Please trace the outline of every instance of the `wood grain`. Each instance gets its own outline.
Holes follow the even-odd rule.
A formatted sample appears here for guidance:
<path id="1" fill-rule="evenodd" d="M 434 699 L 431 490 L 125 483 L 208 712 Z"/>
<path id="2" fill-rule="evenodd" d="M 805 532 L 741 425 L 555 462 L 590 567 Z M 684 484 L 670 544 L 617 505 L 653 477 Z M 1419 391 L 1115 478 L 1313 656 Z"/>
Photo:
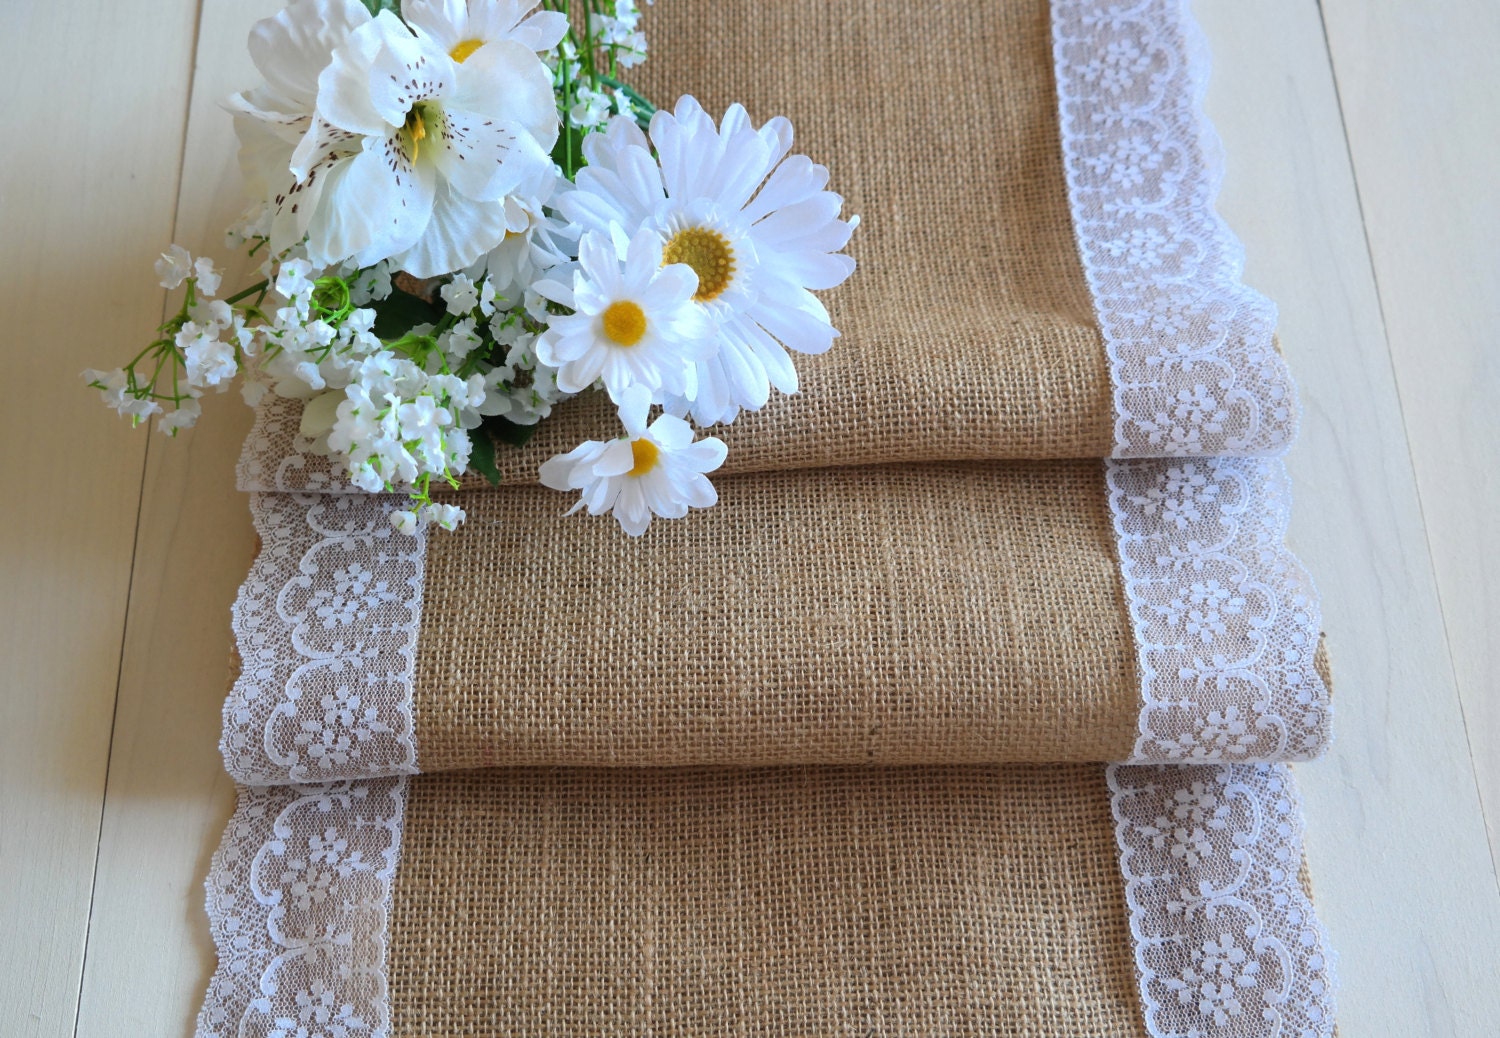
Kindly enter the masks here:
<path id="1" fill-rule="evenodd" d="M 235 489 L 233 465 L 252 417 L 237 393 L 207 400 L 199 427 L 171 442 L 154 443 L 147 462 L 102 831 L 91 935 L 79 1009 L 78 1036 L 189 1035 L 215 962 L 204 905 L 203 878 L 233 804 L 233 785 L 224 772 L 217 744 L 231 645 L 230 606 L 252 560 L 254 536 L 245 496 Z M 180 195 L 177 202 L 177 240 L 192 252 L 213 255 L 226 267 L 225 290 L 258 277 L 224 248 L 223 231 L 244 208 L 231 121 L 219 105 L 226 95 L 257 80 L 244 45 L 250 24 L 282 7 L 280 0 L 206 0 L 202 7 Z"/>
<path id="2" fill-rule="evenodd" d="M 1207 108 L 1227 142 L 1228 172 L 1220 209 L 1248 246 L 1247 280 L 1279 302 L 1281 339 L 1302 388 L 1305 429 L 1289 460 L 1296 486 L 1290 539 L 1320 585 L 1335 681 L 1335 747 L 1327 759 L 1298 769 L 1307 799 L 1308 850 L 1319 906 L 1340 956 L 1342 1033 L 1349 1035 L 1493 1037 L 1500 1015 L 1500 899 L 1485 837 L 1418 496 L 1335 91 L 1316 5 L 1304 0 L 1276 0 L 1252 5 L 1198 4 L 1199 17 L 1218 48 Z"/>
<path id="3" fill-rule="evenodd" d="M 151 263 L 171 237 L 191 67 L 195 2 L 158 0 L 150 4 L 79 0 L 67 4 L 8 4 L 0 55 L 6 85 L 4 145 L 0 160 L 0 345 L 6 370 L 6 433 L 0 466 L 9 493 L 0 509 L 0 719 L 0 1031 L 17 1037 L 72 1034 L 84 953 L 128 587 L 132 572 L 132 539 L 148 430 L 129 431 L 77 377 L 85 367 L 113 367 L 162 320 L 162 298 Z"/>
<path id="4" fill-rule="evenodd" d="M 1333 0 L 1322 6 L 1383 314 L 1424 507 L 1424 516 L 1494 858 L 1500 858 L 1500 606 L 1500 520 L 1500 347 L 1495 330 L 1500 314 L 1500 182 L 1495 171 L 1500 130 L 1495 53 L 1500 44 L 1500 5 L 1464 3 L 1462 18 L 1437 19 L 1419 5 Z"/>

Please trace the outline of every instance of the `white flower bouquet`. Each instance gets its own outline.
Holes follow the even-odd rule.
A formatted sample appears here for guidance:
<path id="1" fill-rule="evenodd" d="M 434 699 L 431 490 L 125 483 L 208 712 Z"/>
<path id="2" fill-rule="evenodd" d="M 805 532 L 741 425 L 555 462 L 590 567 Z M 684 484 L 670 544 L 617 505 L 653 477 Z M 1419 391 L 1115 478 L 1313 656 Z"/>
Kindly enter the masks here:
<path id="1" fill-rule="evenodd" d="M 655 516 L 676 518 L 717 501 L 708 477 L 726 458 L 723 441 L 698 435 L 799 387 L 791 353 L 824 353 L 839 335 L 814 291 L 836 287 L 854 270 L 843 250 L 858 220 L 841 218 L 842 197 L 826 189 L 829 171 L 792 151 L 792 126 L 781 117 L 757 127 L 737 104 L 716 123 L 691 96 L 660 112 L 618 78 L 647 52 L 634 0 L 407 0 L 325 0 L 298 0 L 251 31 L 250 53 L 265 82 L 229 99 L 252 203 L 228 241 L 260 258 L 263 281 L 224 296 L 214 262 L 173 244 L 155 266 L 165 289 L 183 291 L 181 307 L 125 367 L 83 375 L 109 405 L 138 424 L 152 417 L 171 436 L 196 421 L 203 392 L 225 390 L 238 377 L 252 407 L 268 392 L 303 402 L 302 434 L 345 464 L 350 483 L 368 492 L 408 492 L 413 503 L 391 520 L 407 533 L 428 522 L 451 530 L 464 513 L 430 495 L 472 469 L 497 482 L 496 443 L 519 445 L 564 397 L 602 389 L 617 406 L 620 426 L 541 466 L 542 484 L 581 495 L 572 510 L 614 515 L 627 534 L 641 535 Z"/>

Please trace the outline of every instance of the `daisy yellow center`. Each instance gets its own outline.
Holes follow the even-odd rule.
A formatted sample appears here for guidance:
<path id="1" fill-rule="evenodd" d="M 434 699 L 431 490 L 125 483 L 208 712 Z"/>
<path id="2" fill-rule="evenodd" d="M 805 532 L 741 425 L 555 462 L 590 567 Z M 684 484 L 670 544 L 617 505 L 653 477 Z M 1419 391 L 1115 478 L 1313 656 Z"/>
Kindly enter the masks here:
<path id="1" fill-rule="evenodd" d="M 654 443 L 646 439 L 638 439 L 632 441 L 631 445 L 634 465 L 627 475 L 634 477 L 644 476 L 655 468 L 659 460 L 660 450 Z"/>
<path id="2" fill-rule="evenodd" d="M 663 251 L 663 264 L 684 263 L 697 273 L 699 284 L 693 300 L 701 303 L 713 300 L 725 291 L 733 279 L 735 271 L 734 254 L 727 239 L 717 231 L 702 227 L 691 227 L 678 231 L 666 244 Z"/>
<path id="3" fill-rule="evenodd" d="M 470 39 L 458 43 L 450 52 L 450 57 L 457 63 L 462 64 L 476 51 L 483 45 L 484 41 L 476 39 Z"/>
<path id="4" fill-rule="evenodd" d="M 635 346 L 644 337 L 647 327 L 646 317 L 641 307 L 632 301 L 618 301 L 613 303 L 604 311 L 602 320 L 604 335 L 617 346 L 627 347 Z"/>

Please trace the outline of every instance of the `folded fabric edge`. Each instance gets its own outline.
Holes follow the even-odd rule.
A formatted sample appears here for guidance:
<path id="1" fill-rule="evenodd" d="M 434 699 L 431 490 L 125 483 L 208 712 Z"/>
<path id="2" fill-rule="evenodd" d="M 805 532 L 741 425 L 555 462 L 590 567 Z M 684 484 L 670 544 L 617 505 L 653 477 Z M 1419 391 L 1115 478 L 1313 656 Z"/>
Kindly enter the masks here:
<path id="1" fill-rule="evenodd" d="M 1110 461 L 1100 471 L 1114 526 L 1123 588 L 1136 646 L 1141 706 L 1132 763 L 1194 763 L 1305 760 L 1326 750 L 1332 729 L 1328 687 L 1318 672 L 1320 608 L 1311 580 L 1284 543 L 1289 497 L 1285 467 L 1277 460 L 1211 459 L 1186 461 Z M 263 546 L 234 606 L 234 630 L 242 667 L 226 701 L 221 747 L 229 774 L 246 785 L 325 781 L 417 773 L 419 749 L 413 718 L 428 533 L 406 536 L 391 529 L 388 513 L 403 505 L 400 497 L 255 494 L 249 499 Z"/>
<path id="2" fill-rule="evenodd" d="M 1271 301 L 1243 284 L 1243 247 L 1214 207 L 1223 178 L 1222 145 L 1201 104 L 1209 77 L 1209 52 L 1186 0 L 1155 0 L 1127 6 L 1107 5 L 1096 0 L 1053 0 L 1054 56 L 1066 180 L 1079 252 L 1110 362 L 1114 385 L 1116 457 L 1265 456 L 1281 454 L 1295 438 L 1299 417 L 1294 384 L 1273 339 L 1277 313 Z"/>
<path id="3" fill-rule="evenodd" d="M 1299 1034 L 1324 1038 L 1334 1026 L 1333 979 L 1327 937 L 1299 880 L 1303 859 L 1300 797 L 1286 765 L 1108 766 L 1106 773 L 1147 1030 L 1152 1037 Z M 207 910 L 219 960 L 196 1025 L 198 1038 L 227 1038 L 319 1023 L 378 1038 L 389 1037 L 387 931 L 394 878 L 399 864 L 409 778 L 404 777 L 302 786 L 244 788 L 205 882 Z"/>

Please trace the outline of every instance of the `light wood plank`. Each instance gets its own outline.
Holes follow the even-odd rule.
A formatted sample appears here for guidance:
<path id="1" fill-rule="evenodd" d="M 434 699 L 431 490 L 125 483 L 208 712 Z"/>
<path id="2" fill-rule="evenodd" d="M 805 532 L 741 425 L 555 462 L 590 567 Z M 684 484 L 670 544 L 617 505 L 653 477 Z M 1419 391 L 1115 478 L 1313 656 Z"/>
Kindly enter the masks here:
<path id="1" fill-rule="evenodd" d="M 99 859 L 94 908 L 77 1032 L 78 1036 L 188 1035 L 215 962 L 203 901 L 202 879 L 232 806 L 233 792 L 217 749 L 230 648 L 230 605 L 253 557 L 253 535 L 245 496 L 234 489 L 233 462 L 249 425 L 250 411 L 235 393 L 207 400 L 199 427 L 171 442 L 154 443 L 148 460 Z M 234 262 L 222 242 L 223 230 L 244 207 L 232 123 L 219 104 L 227 94 L 257 81 L 244 44 L 251 23 L 281 8 L 281 0 L 208 0 L 203 5 L 177 221 L 177 240 L 191 251 L 213 255 L 228 267 L 226 287 L 249 280 L 248 263 Z"/>
<path id="2" fill-rule="evenodd" d="M 1495 340 L 1500 311 L 1500 178 L 1500 110 L 1495 55 L 1500 46 L 1500 6 L 1484 0 L 1448 3 L 1439 18 L 1420 5 L 1333 0 L 1322 7 L 1378 286 L 1424 508 L 1444 614 L 1495 857 L 1500 857 L 1500 612 L 1500 407 L 1500 344 Z"/>
<path id="3" fill-rule="evenodd" d="M 0 1000 L 8 1036 L 71 1035 L 78 999 L 147 430 L 132 432 L 77 379 L 84 367 L 109 368 L 126 359 L 161 319 L 163 295 L 150 268 L 172 231 L 197 4 L 191 0 L 78 0 L 67 4 L 8 4 L 0 54 L 6 84 L 4 148 L 0 155 L 0 335 L 8 379 L 5 450 L 0 455 L 6 495 L 0 537 L 0 791 Z"/>
<path id="4" fill-rule="evenodd" d="M 1207 105 L 1227 141 L 1228 173 L 1220 208 L 1248 246 L 1247 280 L 1280 302 L 1284 347 L 1303 388 L 1305 431 L 1290 460 L 1296 487 L 1291 539 L 1321 586 L 1335 676 L 1336 744 L 1329 758 L 1298 770 L 1308 801 L 1308 848 L 1321 911 L 1340 955 L 1342 1033 L 1363 1036 L 1493 1036 L 1500 1017 L 1500 906 L 1438 605 L 1438 596 L 1319 14 L 1315 0 L 1274 0 L 1257 4 L 1197 4 L 1217 59 Z M 1422 157 L 1410 155 L 1407 168 L 1419 171 Z"/>

